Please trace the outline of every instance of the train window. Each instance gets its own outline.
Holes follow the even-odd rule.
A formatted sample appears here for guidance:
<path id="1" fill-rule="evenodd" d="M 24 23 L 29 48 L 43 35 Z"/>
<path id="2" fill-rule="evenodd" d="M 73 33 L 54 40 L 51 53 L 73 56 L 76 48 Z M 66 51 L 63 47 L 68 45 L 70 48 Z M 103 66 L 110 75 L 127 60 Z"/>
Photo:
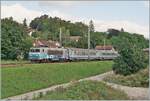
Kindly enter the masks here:
<path id="1" fill-rule="evenodd" d="M 30 52 L 40 52 L 40 49 L 30 49 Z"/>
<path id="2" fill-rule="evenodd" d="M 48 54 L 53 55 L 62 55 L 63 53 L 63 51 L 53 50 L 48 50 Z"/>
<path id="3" fill-rule="evenodd" d="M 115 55 L 115 53 L 101 53 L 104 55 Z"/>
<path id="4" fill-rule="evenodd" d="M 96 55 L 96 52 L 95 51 L 91 51 L 90 54 L 91 55 Z"/>
<path id="5" fill-rule="evenodd" d="M 35 49 L 35 52 L 40 52 L 40 49 Z"/>

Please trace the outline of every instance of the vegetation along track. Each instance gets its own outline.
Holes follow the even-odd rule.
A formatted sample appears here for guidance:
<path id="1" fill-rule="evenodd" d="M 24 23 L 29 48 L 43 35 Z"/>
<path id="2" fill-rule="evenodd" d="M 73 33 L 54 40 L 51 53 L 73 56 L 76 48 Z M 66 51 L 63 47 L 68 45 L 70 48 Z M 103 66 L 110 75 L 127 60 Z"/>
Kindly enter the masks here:
<path id="1" fill-rule="evenodd" d="M 46 63 L 42 62 L 41 63 L 37 62 L 32 62 L 18 63 L 3 63 L 2 62 L 1 67 L 6 67 L 4 68 L 10 67 L 14 67 L 27 65 L 36 64 L 47 64 L 58 63 L 56 64 L 61 63 L 65 63 L 78 62 L 87 62 L 85 61 L 52 61 L 50 62 L 44 62 Z M 106 60 L 102 60 L 100 61 L 104 61 Z M 99 60 L 94 60 L 97 61 Z M 88 60 L 87 59 L 87 61 L 88 61 Z M 90 61 L 91 61 L 91 60 L 90 59 Z M 93 60 L 92 59 L 92 61 L 93 61 Z M 111 61 L 111 60 L 110 59 L 110 61 Z"/>
<path id="2" fill-rule="evenodd" d="M 13 63 L 1 64 L 1 67 L 14 67 L 24 65 L 28 65 L 33 63 L 30 62 L 28 63 Z"/>

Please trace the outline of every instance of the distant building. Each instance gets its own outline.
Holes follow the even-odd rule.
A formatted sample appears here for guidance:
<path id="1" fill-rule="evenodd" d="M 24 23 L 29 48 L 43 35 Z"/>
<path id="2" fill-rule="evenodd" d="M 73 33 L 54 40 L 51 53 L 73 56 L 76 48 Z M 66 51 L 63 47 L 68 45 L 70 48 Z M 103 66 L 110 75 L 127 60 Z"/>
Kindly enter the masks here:
<path id="1" fill-rule="evenodd" d="M 28 35 L 31 36 L 33 35 L 31 34 L 37 30 L 30 28 L 29 28 L 27 30 Z"/>
<path id="2" fill-rule="evenodd" d="M 81 37 L 82 36 L 71 36 L 68 38 L 72 41 L 74 41 L 78 42 Z"/>
<path id="3" fill-rule="evenodd" d="M 112 50 L 113 51 L 114 50 L 113 46 L 109 45 L 104 46 L 98 45 L 94 48 L 97 50 Z"/>
<path id="4" fill-rule="evenodd" d="M 144 52 L 148 54 L 149 54 L 149 48 L 147 48 L 143 49 Z"/>
<path id="5" fill-rule="evenodd" d="M 37 40 L 34 41 L 33 44 L 34 47 L 44 47 L 55 48 L 59 48 L 60 47 L 60 43 L 56 41 L 53 41 L 49 40 L 49 41 L 37 39 Z"/>

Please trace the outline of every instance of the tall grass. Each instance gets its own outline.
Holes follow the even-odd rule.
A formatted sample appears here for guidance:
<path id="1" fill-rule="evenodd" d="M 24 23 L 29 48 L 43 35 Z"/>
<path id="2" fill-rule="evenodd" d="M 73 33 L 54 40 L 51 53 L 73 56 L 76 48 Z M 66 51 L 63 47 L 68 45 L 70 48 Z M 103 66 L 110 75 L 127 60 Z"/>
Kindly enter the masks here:
<path id="1" fill-rule="evenodd" d="M 144 87 L 148 88 L 149 86 L 149 68 L 147 68 L 142 70 L 141 70 L 138 72 L 134 74 L 126 76 L 113 74 L 113 75 L 107 77 L 103 80 L 110 82 L 119 84 L 127 86 L 136 87 Z"/>
<path id="2" fill-rule="evenodd" d="M 47 93 L 46 95 L 42 96 L 36 99 L 41 100 L 123 100 L 128 99 L 127 95 L 125 93 L 118 90 L 116 90 L 112 88 L 101 82 L 89 81 L 83 81 L 81 82 L 76 83 L 69 87 L 64 89 L 65 88 L 60 88 L 55 90 L 57 91 L 52 91 Z"/>

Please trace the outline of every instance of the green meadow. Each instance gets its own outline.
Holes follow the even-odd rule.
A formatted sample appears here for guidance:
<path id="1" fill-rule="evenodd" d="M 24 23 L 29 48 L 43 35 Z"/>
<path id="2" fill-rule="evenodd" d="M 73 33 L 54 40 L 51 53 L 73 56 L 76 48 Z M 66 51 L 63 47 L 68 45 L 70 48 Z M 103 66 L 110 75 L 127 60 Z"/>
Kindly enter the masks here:
<path id="1" fill-rule="evenodd" d="M 90 61 L 88 62 L 79 62 L 61 63 L 43 64 L 34 64 L 15 67 L 7 67 L 1 68 L 1 74 L 2 78 L 1 91 L 2 98 L 7 98 L 5 97 L 13 96 L 36 90 L 49 87 L 55 85 L 64 83 L 72 81 L 91 76 L 103 73 L 111 70 L 113 62 L 111 61 Z"/>

